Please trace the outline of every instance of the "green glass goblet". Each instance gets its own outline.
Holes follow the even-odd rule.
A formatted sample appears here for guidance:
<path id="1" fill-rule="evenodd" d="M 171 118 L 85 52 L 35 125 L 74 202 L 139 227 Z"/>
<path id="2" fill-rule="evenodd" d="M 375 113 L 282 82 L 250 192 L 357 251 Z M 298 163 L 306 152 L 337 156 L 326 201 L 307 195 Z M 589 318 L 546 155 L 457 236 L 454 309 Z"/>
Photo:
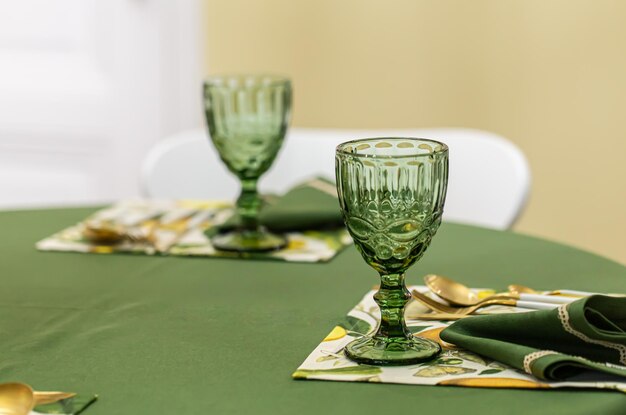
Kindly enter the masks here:
<path id="1" fill-rule="evenodd" d="M 347 345 L 345 351 L 348 358 L 361 363 L 380 365 L 407 365 L 430 359 L 437 355 L 441 349 L 437 343 L 411 334 L 405 323 L 404 314 L 405 307 L 411 296 L 405 285 L 404 272 L 422 257 L 440 224 L 446 195 L 448 174 L 448 149 L 446 145 L 432 140 L 409 138 L 372 138 L 343 143 L 336 148 L 336 178 L 340 205 L 346 226 L 364 260 L 380 274 L 381 283 L 374 299 L 380 308 L 381 321 L 375 334 L 357 339 Z"/>
<path id="2" fill-rule="evenodd" d="M 283 142 L 290 116 L 292 92 L 290 80 L 284 77 L 269 75 L 232 75 L 211 77 L 204 82 L 204 90 L 205 114 L 211 139 L 221 158 L 231 172 L 239 178 L 242 189 L 236 205 L 236 211 L 239 219 L 237 227 L 231 231 L 215 235 L 211 240 L 214 247 L 220 250 L 240 252 L 255 252 L 270 251 L 282 248 L 287 244 L 286 238 L 269 232 L 259 224 L 258 216 L 262 203 L 257 191 L 257 183 L 262 174 L 266 172 L 273 162 Z"/>

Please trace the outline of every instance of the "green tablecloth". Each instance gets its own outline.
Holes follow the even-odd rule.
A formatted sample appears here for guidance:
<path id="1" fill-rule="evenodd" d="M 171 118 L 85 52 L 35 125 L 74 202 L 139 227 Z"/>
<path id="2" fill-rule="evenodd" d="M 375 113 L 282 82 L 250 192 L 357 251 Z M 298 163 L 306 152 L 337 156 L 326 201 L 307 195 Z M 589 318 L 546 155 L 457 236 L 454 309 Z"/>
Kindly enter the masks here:
<path id="1" fill-rule="evenodd" d="M 378 279 L 351 247 L 327 264 L 293 264 L 257 261 L 36 252 L 34 242 L 85 217 L 92 209 L 0 212 L 0 381 L 21 380 L 40 390 L 62 390 L 100 394 L 101 400 L 89 410 L 89 414 L 275 414 L 395 413 L 480 414 L 615 414 L 626 414 L 626 396 L 615 392 L 550 390 L 507 390 L 305 381 L 293 381 L 290 374 L 339 320 Z M 417 284 L 425 273 L 442 273 L 471 285 L 502 288 L 513 281 L 539 288 L 567 288 L 594 291 L 626 291 L 626 267 L 576 249 L 512 233 L 444 223 L 424 258 L 408 272 L 408 284 Z"/>

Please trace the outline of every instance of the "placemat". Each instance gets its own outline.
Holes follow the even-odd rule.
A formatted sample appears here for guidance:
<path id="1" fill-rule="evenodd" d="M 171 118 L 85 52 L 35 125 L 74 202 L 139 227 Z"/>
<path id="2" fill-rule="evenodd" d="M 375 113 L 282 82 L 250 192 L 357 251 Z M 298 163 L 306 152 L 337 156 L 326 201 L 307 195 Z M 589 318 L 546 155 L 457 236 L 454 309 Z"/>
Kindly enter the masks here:
<path id="1" fill-rule="evenodd" d="M 508 366 L 444 342 L 439 337 L 439 333 L 453 322 L 435 321 L 407 320 L 407 324 L 412 332 L 438 342 L 444 350 L 436 360 L 414 365 L 395 367 L 386 367 L 358 364 L 345 357 L 343 350 L 348 343 L 361 335 L 372 333 L 378 325 L 380 317 L 378 305 L 373 301 L 373 294 L 377 291 L 371 290 L 363 298 L 311 353 L 292 376 L 298 379 L 369 382 L 423 385 L 434 385 L 503 388 L 526 388 L 547 389 L 564 387 L 610 389 L 626 392 L 626 382 L 616 377 L 583 377 L 573 382 L 558 382 L 544 381 Z M 493 306 L 482 309 L 481 314 L 516 312 L 529 312 L 525 309 L 505 306 Z M 420 307 L 419 302 L 413 301 L 407 307 L 407 315 L 411 314 L 411 307 Z M 424 286 L 407 287 L 427 294 L 428 289 Z"/>
<path id="2" fill-rule="evenodd" d="M 348 233 L 343 227 L 336 229 L 287 232 L 288 246 L 284 249 L 267 253 L 234 253 L 215 250 L 205 232 L 209 228 L 218 227 L 232 217 L 234 210 L 231 204 L 218 201 L 196 201 L 192 200 L 164 201 L 133 200 L 121 202 L 98 211 L 82 221 L 38 242 L 35 247 L 42 251 L 64 251 L 103 254 L 120 253 L 198 257 L 214 257 L 275 260 L 291 262 L 327 262 L 352 241 Z M 113 221 L 132 231 L 149 230 L 152 242 L 125 240 L 114 244 L 94 243 L 85 236 L 86 222 Z"/>

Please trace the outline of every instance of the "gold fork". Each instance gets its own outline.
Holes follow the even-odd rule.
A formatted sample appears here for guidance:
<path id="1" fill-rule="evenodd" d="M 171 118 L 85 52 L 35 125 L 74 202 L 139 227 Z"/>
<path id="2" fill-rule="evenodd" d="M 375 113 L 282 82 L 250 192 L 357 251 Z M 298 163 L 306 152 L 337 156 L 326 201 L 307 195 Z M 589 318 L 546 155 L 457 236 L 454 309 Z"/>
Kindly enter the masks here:
<path id="1" fill-rule="evenodd" d="M 468 315 L 481 308 L 493 305 L 500 305 L 515 306 L 519 303 L 517 300 L 504 297 L 491 297 L 480 302 L 472 306 L 464 307 L 454 307 L 440 303 L 423 294 L 416 290 L 412 290 L 413 297 L 421 302 L 432 310 L 441 313 L 460 315 Z"/>
<path id="2" fill-rule="evenodd" d="M 428 313 L 407 313 L 405 317 L 409 320 L 434 321 L 453 321 L 458 320 L 469 317 L 473 317 L 470 315 L 463 315 L 446 313 L 434 312 Z"/>

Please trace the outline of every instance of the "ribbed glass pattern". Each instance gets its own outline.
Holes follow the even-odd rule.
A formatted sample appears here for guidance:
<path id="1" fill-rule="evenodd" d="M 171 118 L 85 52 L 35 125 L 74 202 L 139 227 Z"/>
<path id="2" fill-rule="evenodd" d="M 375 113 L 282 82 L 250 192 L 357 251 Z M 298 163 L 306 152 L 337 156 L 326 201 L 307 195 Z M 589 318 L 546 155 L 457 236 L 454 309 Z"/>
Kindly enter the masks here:
<path id="1" fill-rule="evenodd" d="M 432 140 L 397 138 L 376 138 L 342 144 L 336 151 L 336 175 L 339 198 L 346 225 L 363 257 L 377 270 L 384 273 L 401 273 L 422 256 L 440 224 L 446 193 L 448 174 L 448 151 L 445 145 Z"/>
<path id="2" fill-rule="evenodd" d="M 249 75 L 245 76 L 234 76 L 214 77 L 207 80 L 204 85 L 205 108 L 207 122 L 211 138 L 223 161 L 232 172 L 242 179 L 254 179 L 259 177 L 270 167 L 280 148 L 288 125 L 291 105 L 291 86 L 288 79 L 269 75 Z"/>

